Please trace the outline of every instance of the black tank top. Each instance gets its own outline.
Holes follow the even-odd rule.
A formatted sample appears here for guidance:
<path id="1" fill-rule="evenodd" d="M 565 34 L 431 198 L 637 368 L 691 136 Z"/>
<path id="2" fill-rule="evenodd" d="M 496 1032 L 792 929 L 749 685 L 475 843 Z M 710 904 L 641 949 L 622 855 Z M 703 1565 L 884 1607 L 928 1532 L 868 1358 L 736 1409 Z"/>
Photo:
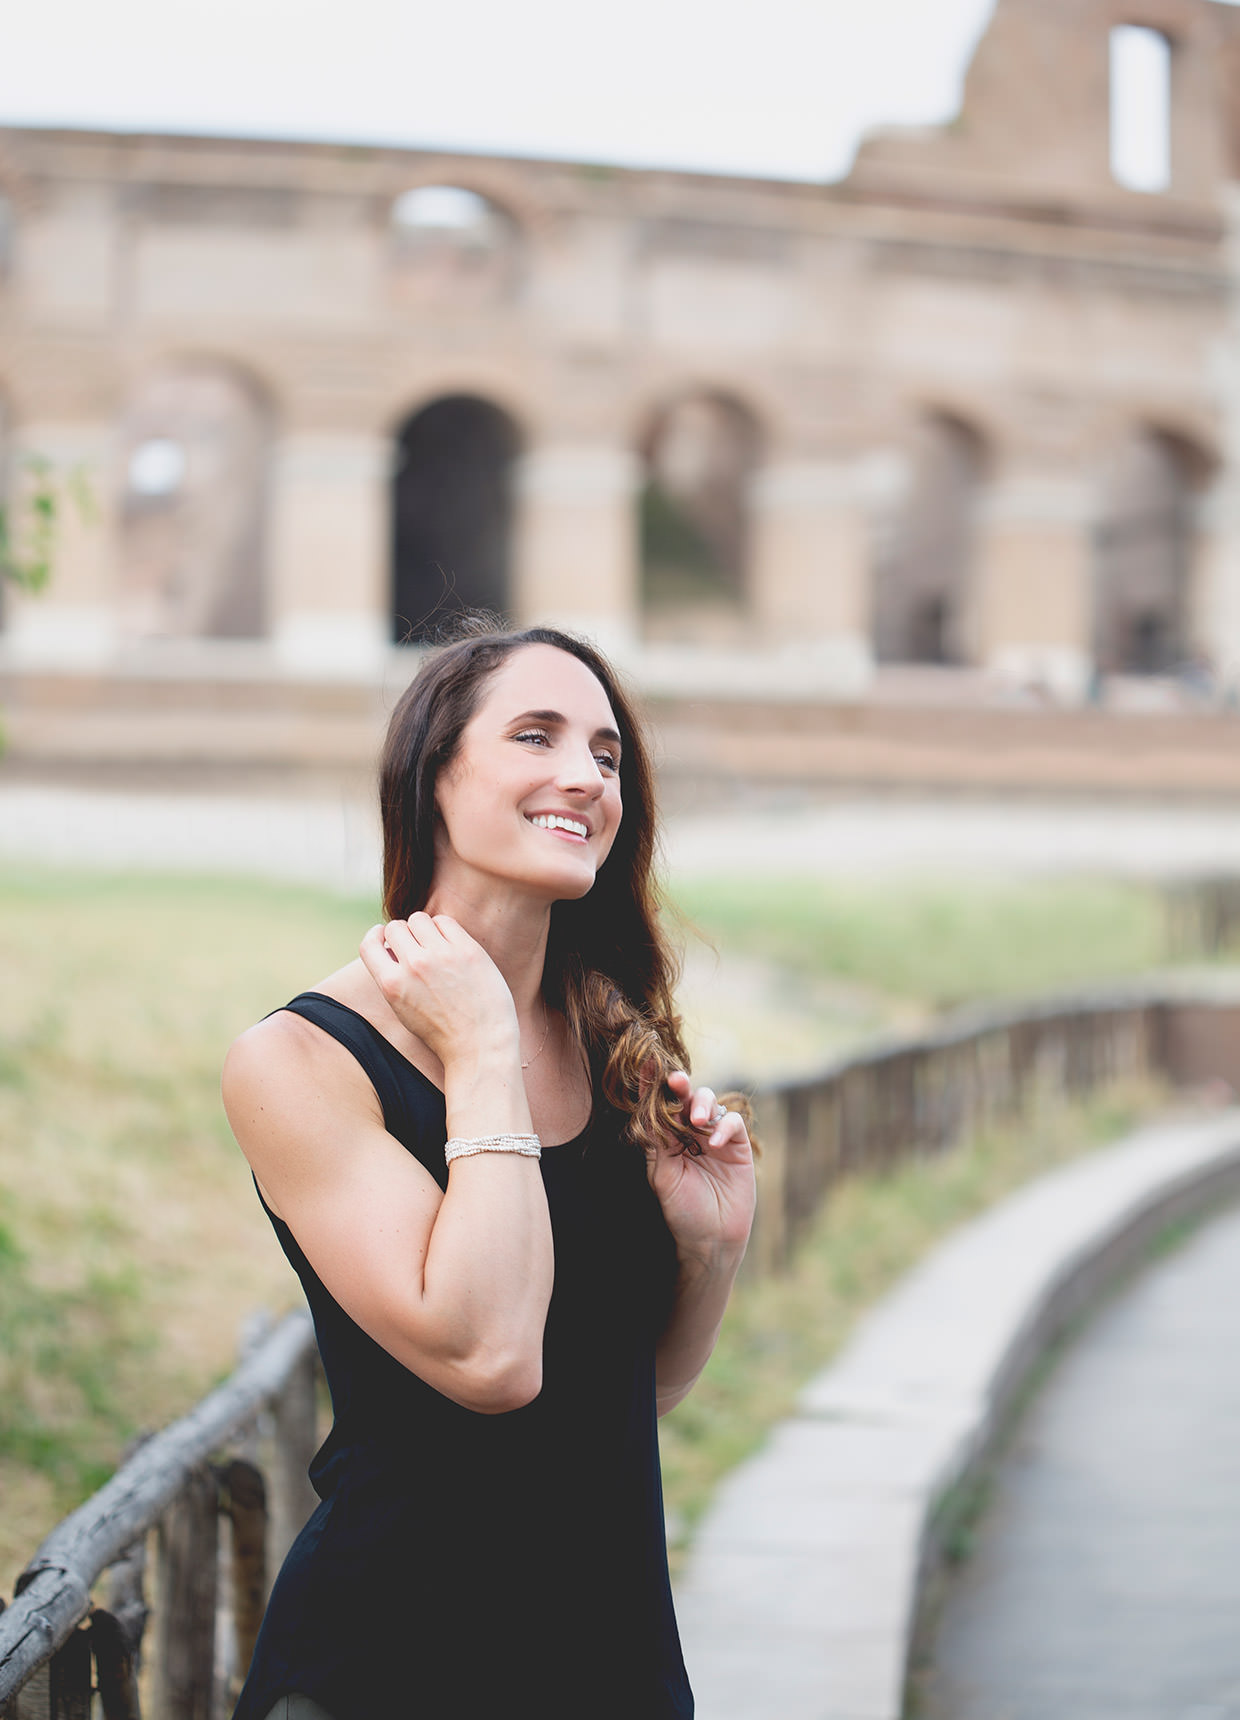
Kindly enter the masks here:
<path id="1" fill-rule="evenodd" d="M 342 1720 L 680 1720 L 693 1715 L 669 1587 L 656 1430 L 653 1349 L 672 1302 L 676 1250 L 646 1178 L 641 1152 L 622 1140 L 617 1113 L 597 1102 L 594 1118 L 578 1140 L 546 1150 L 540 1160 L 553 1234 L 556 1277 L 545 1329 L 543 1389 L 536 1401 L 509 1413 L 483 1416 L 455 1404 L 398 1363 L 351 1320 L 319 1280 L 285 1223 L 268 1214 L 309 1301 L 332 1399 L 334 1424 L 309 1473 L 321 1501 L 278 1576 L 234 1720 L 263 1720 L 278 1697 L 299 1690 Z M 286 1006 L 346 1046 L 364 1068 L 379 1097 L 387 1129 L 446 1187 L 444 1095 L 362 1016 L 320 993 L 303 993 Z"/>

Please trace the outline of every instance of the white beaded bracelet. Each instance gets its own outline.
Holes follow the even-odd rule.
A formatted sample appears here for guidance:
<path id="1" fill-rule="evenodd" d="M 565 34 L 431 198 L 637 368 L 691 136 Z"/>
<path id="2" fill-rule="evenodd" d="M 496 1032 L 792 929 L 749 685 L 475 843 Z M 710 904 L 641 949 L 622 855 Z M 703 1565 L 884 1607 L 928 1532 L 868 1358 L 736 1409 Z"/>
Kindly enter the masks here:
<path id="1" fill-rule="evenodd" d="M 445 1158 L 448 1165 L 458 1158 L 492 1152 L 515 1153 L 525 1157 L 541 1158 L 541 1144 L 538 1135 L 501 1134 L 492 1136 L 472 1138 L 450 1138 L 445 1144 Z"/>

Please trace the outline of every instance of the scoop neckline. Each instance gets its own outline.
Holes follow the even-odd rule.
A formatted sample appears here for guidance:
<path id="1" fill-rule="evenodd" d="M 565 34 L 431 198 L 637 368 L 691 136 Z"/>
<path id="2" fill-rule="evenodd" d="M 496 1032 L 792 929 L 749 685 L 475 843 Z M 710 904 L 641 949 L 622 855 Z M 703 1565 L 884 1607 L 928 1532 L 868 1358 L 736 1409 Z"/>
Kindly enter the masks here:
<path id="1" fill-rule="evenodd" d="M 353 1016 L 365 1026 L 377 1041 L 418 1077 L 442 1103 L 446 1104 L 445 1094 L 433 1079 L 409 1058 L 364 1014 L 330 994 L 312 989 L 299 993 L 289 1001 L 290 1005 L 303 997 L 325 1001 Z M 575 1146 L 584 1141 L 589 1132 L 593 1118 L 593 1110 L 585 1126 L 577 1135 L 562 1143 L 541 1144 L 541 1151 L 556 1153 Z"/>

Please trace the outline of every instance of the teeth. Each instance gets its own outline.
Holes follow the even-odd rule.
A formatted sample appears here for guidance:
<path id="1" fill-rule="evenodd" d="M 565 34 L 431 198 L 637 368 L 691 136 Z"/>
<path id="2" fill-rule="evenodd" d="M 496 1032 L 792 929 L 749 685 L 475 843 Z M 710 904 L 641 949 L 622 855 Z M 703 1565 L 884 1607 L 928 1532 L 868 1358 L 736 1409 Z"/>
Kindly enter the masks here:
<path id="1" fill-rule="evenodd" d="M 535 815 L 530 820 L 536 827 L 547 829 L 554 829 L 559 828 L 585 839 L 588 835 L 587 826 L 582 822 L 557 815 Z"/>

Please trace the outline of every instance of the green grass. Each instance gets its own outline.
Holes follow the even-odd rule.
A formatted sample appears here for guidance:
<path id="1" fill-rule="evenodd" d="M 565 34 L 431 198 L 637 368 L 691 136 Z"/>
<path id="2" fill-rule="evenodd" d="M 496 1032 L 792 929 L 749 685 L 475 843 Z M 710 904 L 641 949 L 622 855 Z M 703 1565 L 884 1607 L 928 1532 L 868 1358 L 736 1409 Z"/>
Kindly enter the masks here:
<path id="1" fill-rule="evenodd" d="M 219 1105 L 218 1078 L 225 1047 L 241 1028 L 348 959 L 375 914 L 371 904 L 257 884 L 8 872 L 0 878 L 0 1341 L 0 1594 L 55 1519 L 100 1483 L 134 1430 L 161 1425 L 189 1407 L 231 1364 L 240 1321 L 255 1305 L 290 1306 L 298 1292 L 257 1203 Z"/>
<path id="2" fill-rule="evenodd" d="M 71 1501 L 103 1483 L 114 1465 L 116 1450 L 133 1425 L 116 1391 L 118 1370 L 126 1359 L 150 1354 L 155 1336 L 134 1321 L 139 1296 L 133 1265 L 79 1261 L 74 1285 L 58 1288 L 38 1283 L 29 1256 L 7 1228 L 0 1228 L 0 1458 L 50 1478 L 58 1494 Z"/>
<path id="3" fill-rule="evenodd" d="M 678 886 L 675 899 L 688 918 L 725 951 L 761 956 L 802 977 L 830 975 L 896 999 L 915 999 L 938 1009 L 979 999 L 1067 988 L 1144 971 L 1165 959 L 1165 912 L 1159 892 L 1142 884 L 1087 880 L 971 880 L 967 883 L 893 878 L 870 884 L 792 877 L 758 888 L 751 881 L 728 878 L 691 880 Z"/>
<path id="4" fill-rule="evenodd" d="M 218 1072 L 227 1044 L 240 1029 L 350 959 L 376 907 L 318 891 L 232 880 L 130 877 L 11 870 L 0 874 L 0 1490 L 0 1594 L 50 1525 L 103 1478 L 131 1433 L 179 1415 L 231 1367 L 239 1322 L 255 1306 L 290 1306 L 299 1293 L 258 1205 L 218 1101 Z M 712 1005 L 732 1007 L 727 976 L 737 955 L 759 966 L 806 1028 L 803 1055 L 818 1058 L 839 1024 L 814 1014 L 821 985 L 848 999 L 845 1039 L 968 996 L 1039 989 L 1149 966 L 1160 955 L 1158 902 L 1137 887 L 1096 885 L 924 886 L 892 882 L 871 890 L 806 882 L 763 889 L 740 883 L 686 886 L 682 904 L 725 951 Z M 667 1425 L 668 1496 L 674 1512 L 691 1521 L 717 1478 L 790 1404 L 797 1385 L 828 1356 L 857 1312 L 949 1225 L 1083 1139 L 1075 1120 L 1065 1121 L 1062 1144 L 1013 1138 L 838 1191 L 795 1271 L 775 1282 L 743 1285 L 708 1376 Z M 1114 1115 L 1083 1127 L 1088 1140 L 1121 1126 Z"/>

